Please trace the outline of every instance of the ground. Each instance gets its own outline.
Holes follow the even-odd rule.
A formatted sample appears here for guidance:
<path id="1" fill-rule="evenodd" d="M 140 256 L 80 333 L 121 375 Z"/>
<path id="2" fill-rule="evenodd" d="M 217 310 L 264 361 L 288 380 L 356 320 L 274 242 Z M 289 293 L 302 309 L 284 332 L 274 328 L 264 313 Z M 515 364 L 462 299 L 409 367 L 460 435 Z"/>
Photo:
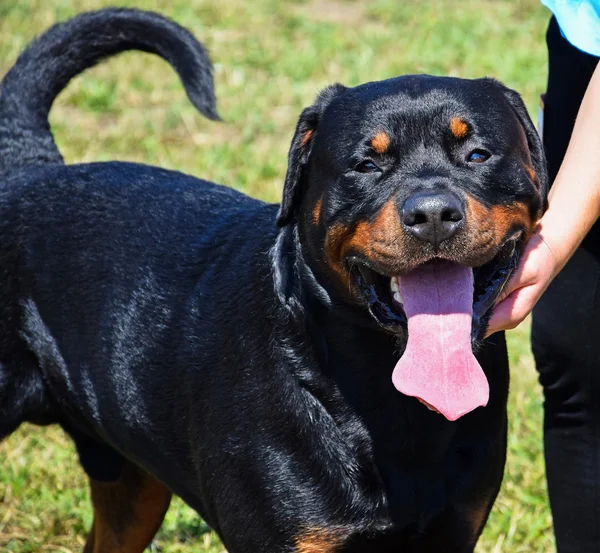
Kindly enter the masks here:
<path id="1" fill-rule="evenodd" d="M 492 76 L 521 92 L 533 116 L 546 79 L 545 29 L 549 13 L 535 0 L 372 0 L 368 1 L 186 0 L 125 2 L 121 0 L 14 0 L 0 3 L 0 76 L 8 69 L 27 42 L 45 28 L 80 11 L 115 5 L 158 10 L 191 29 L 209 47 L 215 64 L 219 109 L 225 123 L 207 122 L 192 109 L 176 77 L 165 62 L 142 53 L 125 54 L 78 77 L 58 99 L 50 117 L 57 141 L 68 162 L 120 159 L 161 165 L 232 186 L 254 196 L 277 202 L 285 172 L 287 148 L 300 110 L 311 102 L 320 88 L 337 81 L 349 85 L 410 73 L 426 73 L 467 77 Z M 80 551 L 92 518 L 86 483 L 69 442 L 57 429 L 24 426 L 0 446 L 0 550 L 18 553 L 45 551 Z M 554 549 L 545 485 L 542 446 L 542 401 L 528 345 L 528 325 L 509 335 L 512 367 L 508 461 L 503 487 L 478 548 L 478 553 L 535 553 Z M 224 548 L 201 520 L 179 500 L 175 500 L 151 551 L 221 553 Z"/>

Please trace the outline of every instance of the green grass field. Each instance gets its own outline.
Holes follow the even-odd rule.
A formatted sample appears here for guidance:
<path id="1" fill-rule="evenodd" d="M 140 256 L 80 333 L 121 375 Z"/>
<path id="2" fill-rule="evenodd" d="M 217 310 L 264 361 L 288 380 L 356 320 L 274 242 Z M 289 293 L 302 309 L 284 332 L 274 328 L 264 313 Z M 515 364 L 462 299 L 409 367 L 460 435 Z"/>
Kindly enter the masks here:
<path id="1" fill-rule="evenodd" d="M 273 201 L 278 199 L 286 166 L 286 151 L 300 110 L 312 101 L 319 88 L 336 81 L 349 85 L 415 72 L 465 77 L 494 76 L 522 93 L 533 114 L 545 83 L 546 59 L 544 36 L 548 14 L 536 0 L 373 0 L 369 1 L 187 0 L 125 2 L 121 0 L 12 0 L 0 2 L 0 75 L 5 73 L 28 41 L 48 26 L 84 10 L 117 5 L 159 10 L 189 28 L 209 46 L 215 65 L 220 112 L 226 123 L 210 123 L 194 112 L 172 70 L 162 61 L 142 53 L 128 53 L 96 68 L 75 80 L 56 102 L 51 118 L 57 141 L 68 162 L 119 159 L 154 164 L 183 171 L 235 187 L 251 195 Z M 80 552 L 92 517 L 86 482 L 69 441 L 56 429 L 39 429 L 26 425 L 0 446 L 0 551 L 21 553 L 45 551 Z M 510 334 L 512 373 L 508 462 L 503 487 L 478 548 L 479 553 L 528 553 L 552 551 L 553 539 L 545 486 L 542 446 L 542 400 L 529 349 L 527 327 Z M 179 500 L 175 500 L 151 550 L 169 553 L 198 551 L 216 553 L 224 549 L 203 522 Z"/>

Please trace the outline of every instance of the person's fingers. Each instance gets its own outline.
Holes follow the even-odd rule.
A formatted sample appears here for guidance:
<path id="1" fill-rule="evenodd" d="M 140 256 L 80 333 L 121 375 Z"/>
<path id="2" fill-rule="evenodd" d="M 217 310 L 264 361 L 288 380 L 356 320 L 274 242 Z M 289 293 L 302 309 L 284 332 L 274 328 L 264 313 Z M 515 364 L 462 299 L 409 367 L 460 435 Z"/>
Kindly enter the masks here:
<path id="1" fill-rule="evenodd" d="M 515 291 L 526 286 L 534 284 L 538 276 L 538 269 L 537 265 L 531 258 L 532 252 L 525 250 L 522 261 L 519 265 L 514 273 L 504 287 L 496 301 L 496 305 L 500 304 Z"/>
<path id="2" fill-rule="evenodd" d="M 498 331 L 511 329 L 516 327 L 526 318 L 542 295 L 554 276 L 553 264 L 543 260 L 530 259 L 528 263 L 524 264 L 507 285 L 505 292 L 494 308 L 488 327 L 486 337 Z"/>
<path id="3" fill-rule="evenodd" d="M 556 260 L 550 249 L 540 235 L 534 234 L 525 247 L 520 264 L 500 294 L 493 311 L 486 336 L 498 331 L 512 329 L 522 322 L 533 308 L 552 279 L 556 270 Z"/>
<path id="4" fill-rule="evenodd" d="M 529 286 L 518 288 L 509 295 L 495 307 L 489 322 L 486 337 L 501 330 L 506 330 L 514 328 L 520 324 L 528 315 L 541 295 L 541 286 Z"/>
<path id="5" fill-rule="evenodd" d="M 500 303 L 505 299 L 515 290 L 530 283 L 534 280 L 537 273 L 537 268 L 533 266 L 535 262 L 531 259 L 537 254 L 537 249 L 544 246 L 543 242 L 537 234 L 534 234 L 526 245 L 523 251 L 520 262 L 516 270 L 507 283 L 501 293 L 496 303 Z"/>
<path id="6" fill-rule="evenodd" d="M 506 298 L 516 290 L 528 284 L 530 284 L 529 279 L 524 278 L 524 272 L 528 269 L 524 264 L 520 264 L 515 272 L 511 277 L 502 290 L 496 302 L 496 306 L 503 302 Z"/>

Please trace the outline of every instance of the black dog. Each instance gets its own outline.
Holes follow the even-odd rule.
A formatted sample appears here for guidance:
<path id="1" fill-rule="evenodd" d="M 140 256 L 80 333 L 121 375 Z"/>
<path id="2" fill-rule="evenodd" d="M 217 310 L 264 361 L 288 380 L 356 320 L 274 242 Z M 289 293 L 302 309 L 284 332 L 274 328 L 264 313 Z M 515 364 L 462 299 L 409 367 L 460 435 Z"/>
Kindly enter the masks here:
<path id="1" fill-rule="evenodd" d="M 229 552 L 472 552 L 501 483 L 505 453 L 508 368 L 503 335 L 481 342 L 489 311 L 545 205 L 546 175 L 540 142 L 519 96 L 495 81 L 409 76 L 347 88 L 339 84 L 326 89 L 301 116 L 292 144 L 281 206 L 264 204 L 234 191 L 177 173 L 124 162 L 64 166 L 50 134 L 47 115 L 54 98 L 73 76 L 107 56 L 132 47 L 161 55 L 176 67 L 194 104 L 208 117 L 216 118 L 210 63 L 204 50 L 185 30 L 158 15 L 129 10 L 111 10 L 83 15 L 51 29 L 22 54 L 0 89 L 0 439 L 25 422 L 60 424 L 72 437 L 91 483 L 95 520 L 85 551 L 141 553 L 160 525 L 172 493 L 179 495 L 216 530 Z M 471 355 L 471 335 L 483 368 L 483 373 Z"/>

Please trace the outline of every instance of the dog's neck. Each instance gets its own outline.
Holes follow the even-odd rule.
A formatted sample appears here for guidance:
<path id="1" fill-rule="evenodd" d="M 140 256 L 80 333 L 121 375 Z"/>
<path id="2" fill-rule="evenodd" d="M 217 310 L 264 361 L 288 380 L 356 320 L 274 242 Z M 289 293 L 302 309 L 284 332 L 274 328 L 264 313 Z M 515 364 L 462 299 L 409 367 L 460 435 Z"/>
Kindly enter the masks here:
<path id="1" fill-rule="evenodd" d="M 318 280 L 304 254 L 297 227 L 290 224 L 281 230 L 270 252 L 274 288 L 279 302 L 288 322 L 297 326 L 298 332 L 310 335 L 313 348 L 319 353 L 320 370 L 328 370 L 322 363 L 329 364 L 334 358 L 343 363 L 342 359 L 353 360 L 359 372 L 365 370 L 361 365 L 366 355 L 397 361 L 405 345 L 383 331 L 371 321 L 367 312 L 363 313 L 357 309 L 346 306 L 337 301 Z"/>
<path id="2" fill-rule="evenodd" d="M 373 444 L 378 453 L 379 460 L 393 465 L 408 452 L 422 460 L 438 457 L 440 447 L 430 443 L 425 435 L 412 443 L 400 438 L 407 435 L 405 426 L 418 419 L 413 411 L 423 408 L 415 400 L 399 393 L 394 387 L 391 380 L 392 371 L 405 346 L 396 342 L 393 336 L 372 325 L 357 324 L 344 309 L 339 309 L 335 301 L 321 285 L 305 261 L 297 230 L 291 225 L 282 229 L 270 253 L 275 290 L 283 314 L 282 323 L 295 326 L 294 332 L 285 331 L 285 350 L 289 363 L 296 377 L 338 422 L 351 443 L 356 437 L 357 428 L 379 429 L 377 443 Z M 437 427 L 443 423 L 443 419 L 432 417 L 429 423 Z"/>

